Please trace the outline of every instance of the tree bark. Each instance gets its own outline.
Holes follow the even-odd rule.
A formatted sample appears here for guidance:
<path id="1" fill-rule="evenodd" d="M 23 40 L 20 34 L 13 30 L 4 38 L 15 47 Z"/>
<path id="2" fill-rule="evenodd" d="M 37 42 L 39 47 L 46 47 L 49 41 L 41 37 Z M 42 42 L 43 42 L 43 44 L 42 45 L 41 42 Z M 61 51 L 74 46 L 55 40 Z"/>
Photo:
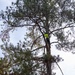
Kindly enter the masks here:
<path id="1" fill-rule="evenodd" d="M 51 70 L 51 61 L 50 62 L 51 50 L 50 49 L 51 46 L 50 46 L 50 40 L 49 39 L 50 38 L 49 32 L 51 31 L 49 30 L 50 25 L 49 25 L 48 21 L 49 22 L 49 10 L 48 10 L 49 9 L 48 6 L 46 6 L 45 17 L 46 17 L 46 24 L 45 25 L 46 32 L 48 34 L 48 38 L 47 37 L 45 42 L 46 43 L 46 51 L 47 52 L 46 55 L 48 56 L 46 59 L 48 60 L 46 61 L 47 75 L 52 75 L 52 73 L 51 72 L 52 70 Z M 47 5 L 47 4 L 46 4 Z"/>
<path id="2" fill-rule="evenodd" d="M 50 57 L 51 55 L 50 47 L 50 43 L 49 40 L 48 42 L 49 38 L 46 39 L 46 44 L 47 56 L 48 56 L 46 64 L 47 71 L 47 75 L 51 75 L 52 74 L 51 65 Z"/>

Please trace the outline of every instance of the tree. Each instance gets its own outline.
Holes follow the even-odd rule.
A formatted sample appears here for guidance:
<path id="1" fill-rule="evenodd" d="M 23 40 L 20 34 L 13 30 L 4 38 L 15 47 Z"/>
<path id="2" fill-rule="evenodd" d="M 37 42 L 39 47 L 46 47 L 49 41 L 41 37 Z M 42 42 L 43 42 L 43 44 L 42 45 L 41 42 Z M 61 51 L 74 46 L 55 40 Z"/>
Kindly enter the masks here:
<path id="1" fill-rule="evenodd" d="M 9 70 L 11 66 L 11 64 L 9 60 L 5 57 L 4 58 L 0 58 L 0 75 L 8 75 L 9 74 Z"/>
<path id="2" fill-rule="evenodd" d="M 29 50 L 29 49 L 24 46 L 26 46 L 25 42 L 21 43 L 23 42 L 20 42 L 16 45 L 18 46 L 14 46 L 13 44 L 9 44 L 5 43 L 7 44 L 1 46 L 1 47 L 6 53 L 5 54 L 5 58 L 8 58 L 12 65 L 10 66 L 9 71 L 9 75 L 13 75 L 11 74 L 16 75 L 37 75 L 37 72 L 40 70 L 41 73 L 42 65 L 41 66 L 42 61 L 41 64 L 38 60 L 40 59 L 41 62 L 41 59 L 37 57 L 35 57 L 35 54 L 30 51 L 32 50 Z M 39 74 L 41 74 L 40 72 Z"/>
<path id="3" fill-rule="evenodd" d="M 48 75 L 52 75 L 52 71 L 51 66 L 53 62 L 58 61 L 52 56 L 51 52 L 51 48 L 53 44 L 55 45 L 58 50 L 68 51 L 72 51 L 74 53 L 75 44 L 74 35 L 74 30 L 75 24 L 74 26 L 75 16 L 75 12 L 74 8 L 75 6 L 73 1 L 69 0 L 17 0 L 16 3 L 12 3 L 12 7 L 11 5 L 8 9 L 8 6 L 7 9 L 4 13 L 2 10 L 1 16 L 4 21 L 4 25 L 7 25 L 8 27 L 7 33 L 8 32 L 11 30 L 11 29 L 19 27 L 25 27 L 28 29 L 27 36 L 26 40 L 28 37 L 29 43 L 27 42 L 29 44 L 28 48 L 31 48 L 31 51 L 34 53 L 36 53 L 38 49 L 39 51 L 42 50 L 41 53 L 42 53 L 42 57 L 39 57 L 39 61 L 40 59 L 40 58 L 45 60 L 41 60 L 44 62 L 45 67 L 45 71 L 47 74 Z M 55 37 L 56 39 L 51 40 L 52 37 Z M 73 40 L 70 40 L 71 39 Z M 56 61 L 53 61 L 54 60 Z"/>

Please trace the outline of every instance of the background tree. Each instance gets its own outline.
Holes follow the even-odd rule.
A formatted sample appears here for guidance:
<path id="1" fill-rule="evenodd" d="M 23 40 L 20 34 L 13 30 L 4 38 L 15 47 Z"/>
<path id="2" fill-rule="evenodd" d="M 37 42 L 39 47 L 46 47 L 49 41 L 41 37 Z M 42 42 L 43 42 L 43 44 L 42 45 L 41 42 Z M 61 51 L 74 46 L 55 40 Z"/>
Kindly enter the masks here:
<path id="1" fill-rule="evenodd" d="M 8 75 L 9 74 L 9 70 L 11 66 L 11 62 L 5 57 L 4 58 L 0 58 L 0 75 Z"/>
<path id="2" fill-rule="evenodd" d="M 6 8 L 8 9 L 4 12 L 2 10 L 1 16 L 4 21 L 4 25 L 7 25 L 8 29 L 7 30 L 6 29 L 7 33 L 5 31 L 3 35 L 4 37 L 6 33 L 6 36 L 8 32 L 13 29 L 19 27 L 23 27 L 25 26 L 27 30 L 27 32 L 25 32 L 27 36 L 25 38 L 30 42 L 27 42 L 28 44 L 29 45 L 25 47 L 27 47 L 35 54 L 37 52 L 36 58 L 37 56 L 42 59 L 40 56 L 42 56 L 44 60 L 41 61 L 44 61 L 45 69 L 46 72 L 44 72 L 48 74 L 46 75 L 51 75 L 52 73 L 52 71 L 51 66 L 53 62 L 57 61 L 51 54 L 51 48 L 53 44 L 55 45 L 58 50 L 68 51 L 72 51 L 74 53 L 75 42 L 74 35 L 74 30 L 75 24 L 74 26 L 75 13 L 74 6 L 75 6 L 73 1 L 69 0 L 17 0 L 16 3 L 12 3 L 12 6 Z M 52 40 L 51 40 L 53 36 L 54 37 L 57 38 Z M 39 52 L 41 51 L 41 53 L 39 56 Z M 44 57 L 45 55 L 45 59 Z M 54 60 L 56 61 L 53 61 Z"/>

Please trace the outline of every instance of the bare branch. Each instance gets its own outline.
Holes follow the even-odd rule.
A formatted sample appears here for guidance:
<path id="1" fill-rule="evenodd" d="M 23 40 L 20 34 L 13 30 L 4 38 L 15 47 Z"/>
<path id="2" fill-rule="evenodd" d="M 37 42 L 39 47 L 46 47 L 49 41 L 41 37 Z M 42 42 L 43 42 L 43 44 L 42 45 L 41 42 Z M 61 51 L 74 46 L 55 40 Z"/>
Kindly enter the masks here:
<path id="1" fill-rule="evenodd" d="M 41 49 L 41 48 L 45 48 L 45 46 L 44 46 L 37 48 L 31 51 L 31 52 Z"/>
<path id="2" fill-rule="evenodd" d="M 50 44 L 59 43 L 57 42 L 51 42 Z"/>
<path id="3" fill-rule="evenodd" d="M 36 41 L 37 40 L 43 35 L 41 35 L 39 36 L 34 40 L 32 45 L 31 48 L 31 50 L 33 46 Z"/>
<path id="4" fill-rule="evenodd" d="M 19 27 L 30 26 L 31 27 L 36 26 L 38 25 L 33 25 L 27 24 L 24 24 L 20 25 L 16 26 L 18 25 L 13 25 L 10 27 Z M 42 27 L 44 26 L 39 26 Z"/>
<path id="5" fill-rule="evenodd" d="M 3 31 L 2 32 L 0 35 L 0 38 L 3 38 L 7 33 L 13 29 L 14 28 L 9 28 Z"/>
<path id="6" fill-rule="evenodd" d="M 36 25 L 24 24 L 22 25 L 17 25 L 19 26 L 12 25 L 12 27 L 19 27 L 30 26 L 36 26 Z"/>
<path id="7" fill-rule="evenodd" d="M 60 70 L 62 74 L 63 75 L 64 75 L 64 74 L 61 68 L 58 63 L 55 59 L 53 59 L 56 64 Z"/>
<path id="8" fill-rule="evenodd" d="M 68 28 L 75 27 L 75 26 L 70 26 L 72 24 L 75 24 L 73 23 L 69 24 L 68 23 L 65 27 L 56 29 L 50 32 L 50 34 L 56 31 L 57 31 Z M 68 27 L 67 25 L 68 25 L 69 25 Z"/>
<path id="9" fill-rule="evenodd" d="M 64 74 L 61 68 L 57 62 L 55 62 L 60 70 L 62 74 L 63 75 L 64 75 Z"/>
<path id="10" fill-rule="evenodd" d="M 32 60 L 43 61 L 43 57 L 33 57 Z"/>
<path id="11" fill-rule="evenodd" d="M 49 44 L 60 43 L 58 41 L 54 41 L 56 42 L 52 42 Z"/>

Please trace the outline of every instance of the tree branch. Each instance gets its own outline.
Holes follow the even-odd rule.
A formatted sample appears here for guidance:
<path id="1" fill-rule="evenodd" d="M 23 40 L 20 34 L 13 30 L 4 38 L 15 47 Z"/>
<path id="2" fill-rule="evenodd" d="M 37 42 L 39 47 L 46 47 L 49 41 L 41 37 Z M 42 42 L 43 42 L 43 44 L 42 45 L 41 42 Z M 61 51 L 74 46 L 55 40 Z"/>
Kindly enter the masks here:
<path id="1" fill-rule="evenodd" d="M 7 29 L 1 32 L 3 33 L 0 34 L 0 38 L 5 34 L 9 32 L 9 31 L 13 29 L 14 28 L 9 28 Z"/>
<path id="2" fill-rule="evenodd" d="M 62 74 L 63 75 L 64 75 L 64 74 L 61 68 L 57 62 L 55 62 L 60 70 Z"/>
<path id="3" fill-rule="evenodd" d="M 32 60 L 43 61 L 43 57 L 33 57 Z"/>
<path id="4" fill-rule="evenodd" d="M 24 24 L 20 25 L 17 26 L 13 25 L 10 27 L 19 27 L 30 26 L 36 26 L 36 25 Z"/>
<path id="5" fill-rule="evenodd" d="M 49 43 L 51 44 L 57 43 L 61 44 L 57 41 L 53 42 Z"/>
<path id="6" fill-rule="evenodd" d="M 63 75 L 64 75 L 64 74 L 61 68 L 55 59 L 53 59 L 56 64 L 60 70 L 62 74 Z"/>
<path id="7" fill-rule="evenodd" d="M 50 34 L 56 31 L 57 31 L 68 28 L 75 27 L 75 26 L 64 26 L 66 27 L 56 29 L 50 32 Z M 75 24 L 73 23 L 69 24 L 66 25 L 68 25 Z"/>
<path id="8" fill-rule="evenodd" d="M 43 35 L 41 35 L 37 37 L 33 42 L 31 48 L 32 49 L 34 44 L 36 41 L 37 40 Z"/>
<path id="9" fill-rule="evenodd" d="M 46 47 L 44 46 L 37 48 L 31 51 L 32 52 L 40 49 Z"/>

